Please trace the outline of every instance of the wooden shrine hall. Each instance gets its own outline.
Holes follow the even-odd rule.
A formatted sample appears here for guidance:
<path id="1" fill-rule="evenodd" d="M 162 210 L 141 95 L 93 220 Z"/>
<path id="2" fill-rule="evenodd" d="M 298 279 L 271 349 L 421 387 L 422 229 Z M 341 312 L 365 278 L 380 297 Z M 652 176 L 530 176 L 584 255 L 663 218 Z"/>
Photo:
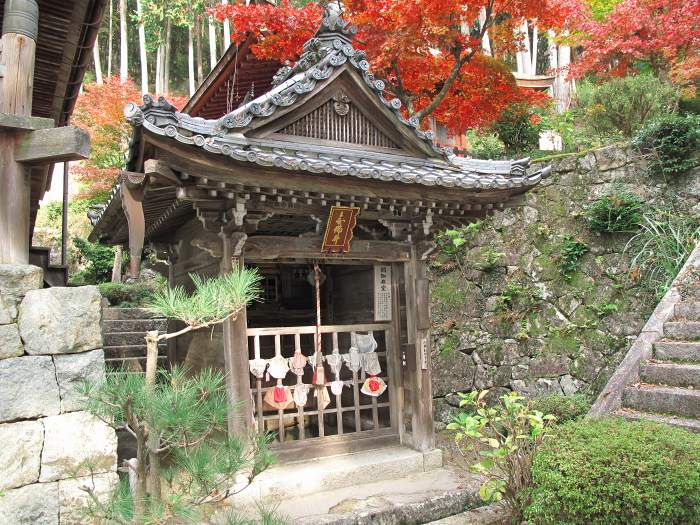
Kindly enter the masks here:
<path id="1" fill-rule="evenodd" d="M 529 161 L 483 161 L 457 157 L 434 146 L 432 135 L 403 117 L 399 100 L 385 98 L 384 83 L 372 76 L 365 52 L 352 47 L 353 29 L 340 17 L 327 11 L 317 35 L 306 43 L 298 61 L 277 71 L 270 90 L 218 119 L 204 119 L 177 112 L 167 101 L 145 97 L 144 105 L 129 104 L 124 113 L 134 129 L 126 170 L 94 227 L 91 240 L 129 246 L 132 278 L 137 276 L 144 245 L 168 262 L 169 283 L 191 285 L 188 274 L 214 275 L 240 264 L 258 268 L 263 278 L 263 298 L 217 333 L 177 339 L 176 360 L 226 368 L 229 397 L 240 406 L 243 417 L 231 417 L 230 431 L 243 432 L 251 428 L 275 432 L 281 457 L 313 457 L 401 443 L 424 452 L 434 447 L 430 353 L 430 321 L 427 259 L 434 247 L 431 238 L 441 228 L 465 224 L 511 204 L 541 181 L 549 169 L 528 173 Z M 316 323 L 314 280 L 319 279 L 323 360 L 328 384 L 327 397 L 319 396 L 312 384 Z"/>

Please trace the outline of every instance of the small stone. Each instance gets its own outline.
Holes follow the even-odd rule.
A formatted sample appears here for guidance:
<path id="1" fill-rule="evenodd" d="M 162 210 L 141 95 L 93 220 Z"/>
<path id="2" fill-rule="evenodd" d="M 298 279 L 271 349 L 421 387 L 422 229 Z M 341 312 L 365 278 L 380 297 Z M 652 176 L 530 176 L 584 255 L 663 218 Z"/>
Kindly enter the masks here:
<path id="1" fill-rule="evenodd" d="M 87 412 L 74 412 L 44 419 L 45 433 L 45 443 L 42 455 L 40 482 L 51 481 L 90 474 L 116 471 L 117 451 L 117 440 L 115 430 Z"/>
<path id="2" fill-rule="evenodd" d="M 0 360 L 0 422 L 54 415 L 58 414 L 60 409 L 59 393 L 52 358 L 47 356 L 24 356 Z"/>
<path id="3" fill-rule="evenodd" d="M 61 402 L 61 413 L 84 410 L 86 398 L 79 393 L 78 388 L 80 383 L 85 380 L 94 383 L 104 382 L 105 376 L 105 368 L 104 353 L 101 349 L 79 354 L 57 355 L 54 358 Z"/>
<path id="4" fill-rule="evenodd" d="M 570 360 L 567 356 L 541 356 L 532 359 L 530 362 L 530 372 L 535 377 L 558 377 L 568 372 Z"/>
<path id="5" fill-rule="evenodd" d="M 73 288 L 57 287 L 31 291 L 27 293 L 19 308 L 19 329 L 27 353 L 44 355 L 53 354 L 78 353 L 99 348 L 102 344 L 101 325 L 101 294 L 95 285 Z"/>
<path id="6" fill-rule="evenodd" d="M 0 498 L 0 515 L 3 523 L 10 525 L 59 525 L 59 512 L 58 483 L 53 483 L 38 483 L 6 491 Z"/>
<path id="7" fill-rule="evenodd" d="M 537 209 L 526 205 L 523 209 L 523 218 L 525 224 L 532 224 L 537 222 L 539 218 L 539 213 Z"/>
<path id="8" fill-rule="evenodd" d="M 0 359 L 4 359 L 8 358 L 21 356 L 24 352 L 23 346 L 20 338 L 17 324 L 13 323 L 14 324 L 0 324 Z"/>
<path id="9" fill-rule="evenodd" d="M 41 421 L 25 421 L 16 423 L 0 424 L 0 442 L 2 446 L 0 450 L 0 464 L 3 470 L 3 474 L 0 478 L 0 491 L 14 488 L 34 483 L 38 480 L 44 431 Z"/>
<path id="10" fill-rule="evenodd" d="M 12 323 L 16 321 L 17 309 L 14 301 L 7 297 L 0 291 L 0 325 Z"/>
<path id="11" fill-rule="evenodd" d="M 61 525 L 82 525 L 93 522 L 85 512 L 91 502 L 89 494 L 82 487 L 91 489 L 100 503 L 106 503 L 118 485 L 119 479 L 117 473 L 106 473 L 96 475 L 58 481 L 58 491 Z"/>
<path id="12" fill-rule="evenodd" d="M 562 376 L 559 380 L 560 385 L 565 395 L 572 395 L 578 392 L 581 387 L 583 383 L 580 381 L 567 374 L 567 375 Z"/>

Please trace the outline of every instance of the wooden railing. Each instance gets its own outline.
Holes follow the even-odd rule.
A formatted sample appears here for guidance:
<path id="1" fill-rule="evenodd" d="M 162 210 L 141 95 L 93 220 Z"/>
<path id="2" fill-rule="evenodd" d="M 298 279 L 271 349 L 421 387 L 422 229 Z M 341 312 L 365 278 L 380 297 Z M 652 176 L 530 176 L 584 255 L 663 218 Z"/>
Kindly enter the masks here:
<path id="1" fill-rule="evenodd" d="M 263 379 L 255 378 L 252 388 L 254 396 L 256 420 L 260 431 L 265 430 L 265 421 L 278 419 L 278 437 L 280 442 L 285 442 L 285 418 L 297 417 L 298 437 L 299 441 L 307 439 L 304 422 L 305 416 L 318 416 L 318 438 L 327 436 L 324 414 L 335 413 L 337 420 L 337 435 L 348 434 L 343 424 L 343 415 L 348 412 L 354 413 L 354 432 L 376 431 L 394 424 L 380 421 L 379 408 L 389 407 L 390 418 L 394 419 L 391 407 L 393 402 L 391 370 L 395 353 L 392 326 L 389 322 L 373 324 L 335 325 L 321 326 L 320 334 L 330 334 L 331 347 L 325 346 L 323 350 L 323 356 L 336 352 L 343 354 L 347 353 L 347 349 L 341 350 L 339 346 L 339 334 L 372 333 L 379 344 L 376 352 L 383 364 L 381 377 L 387 384 L 387 402 L 379 402 L 376 397 L 371 397 L 371 405 L 361 405 L 360 389 L 367 376 L 364 368 L 349 377 L 350 368 L 343 373 L 348 378 L 342 381 L 352 389 L 352 403 L 343 404 L 342 396 L 329 393 L 335 400 L 335 407 L 324 409 L 319 406 L 313 410 L 306 410 L 305 407 L 297 406 L 296 413 L 292 410 L 277 410 L 277 414 L 265 415 L 263 398 L 265 393 L 275 385 L 263 386 Z M 249 328 L 247 332 L 250 348 L 249 354 L 251 358 L 259 358 L 261 354 L 261 338 L 273 338 L 275 350 L 285 357 L 292 357 L 283 353 L 284 342 L 293 337 L 293 349 L 301 351 L 307 357 L 312 354 L 315 348 L 316 326 L 298 326 L 296 327 Z M 362 430 L 361 410 L 368 410 L 371 406 L 372 420 L 371 429 Z M 313 335 L 314 347 L 310 345 L 302 349 L 302 335 Z M 308 405 L 313 403 L 313 386 L 310 391 Z M 326 373 L 329 382 L 335 379 L 334 375 Z M 294 388 L 293 384 L 287 386 Z"/>

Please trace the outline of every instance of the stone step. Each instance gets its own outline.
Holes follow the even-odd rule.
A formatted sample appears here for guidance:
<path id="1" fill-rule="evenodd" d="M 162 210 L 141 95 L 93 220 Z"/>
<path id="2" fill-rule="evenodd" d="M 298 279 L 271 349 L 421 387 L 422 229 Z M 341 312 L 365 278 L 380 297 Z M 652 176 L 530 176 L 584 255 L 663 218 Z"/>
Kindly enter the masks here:
<path id="1" fill-rule="evenodd" d="M 167 320 L 163 318 L 157 318 L 155 319 L 123 320 L 116 320 L 107 319 L 103 321 L 103 334 L 126 332 L 140 332 L 144 333 L 150 330 L 154 330 L 165 331 L 167 328 Z"/>
<path id="2" fill-rule="evenodd" d="M 477 494 L 482 478 L 447 467 L 437 468 L 426 471 L 412 468 L 387 479 L 381 479 L 392 473 L 391 460 L 394 449 L 388 448 L 388 458 L 382 459 L 379 449 L 373 453 L 379 463 L 363 473 L 357 473 L 350 483 L 341 485 L 340 481 L 356 469 L 354 454 L 318 460 L 309 463 L 320 463 L 319 467 L 330 467 L 331 471 L 318 478 L 307 478 L 300 475 L 287 479 L 277 479 L 279 491 L 257 497 L 262 506 L 275 506 L 280 514 L 285 516 L 292 525 L 419 525 L 457 514 L 483 504 Z M 244 496 L 247 490 L 229 500 L 238 512 L 255 517 L 255 506 L 252 495 Z M 318 487 L 314 492 L 295 495 L 287 489 L 297 484 L 302 490 L 312 482 Z M 226 523 L 226 516 L 224 512 L 209 523 L 220 525 Z M 280 467 L 274 466 L 259 477 L 266 477 L 279 471 Z M 295 470 L 304 469 L 305 465 L 295 464 Z M 384 466 L 390 466 L 389 471 L 381 471 Z"/>
<path id="3" fill-rule="evenodd" d="M 700 433 L 700 419 L 688 418 L 640 412 L 633 410 L 624 408 L 612 413 L 631 421 L 649 420 L 674 426 L 693 432 Z"/>
<path id="4" fill-rule="evenodd" d="M 680 388 L 641 384 L 636 386 L 628 386 L 623 390 L 622 399 L 622 406 L 642 412 L 661 414 L 672 414 L 689 418 L 700 418 L 700 391 Z"/>
<path id="5" fill-rule="evenodd" d="M 700 321 L 700 302 L 694 301 L 685 301 L 679 303 L 675 305 L 674 309 L 675 317 L 678 319 L 682 319 L 696 321 Z"/>
<path id="6" fill-rule="evenodd" d="M 104 346 L 144 345 L 145 347 L 145 332 L 137 331 L 139 332 L 127 332 L 107 333 L 103 334 Z"/>
<path id="7" fill-rule="evenodd" d="M 695 361 L 700 362 L 700 342 L 683 342 L 663 340 L 654 343 L 654 355 L 656 359 L 663 360 L 690 361 Z"/>
<path id="8" fill-rule="evenodd" d="M 146 346 L 130 345 L 120 346 L 104 347 L 105 360 L 124 358 L 145 357 L 146 355 Z M 167 345 L 159 345 L 159 354 L 166 354 L 167 349 Z"/>
<path id="9" fill-rule="evenodd" d="M 358 484 L 358 480 L 386 481 L 398 479 L 442 467 L 442 454 L 439 449 L 423 453 L 398 445 L 380 448 L 303 461 L 295 461 L 277 464 L 257 477 L 249 488 L 237 495 L 231 502 L 236 506 L 255 506 L 258 501 L 264 501 L 272 498 L 276 501 L 294 499 L 313 494 L 318 494 Z"/>
<path id="10" fill-rule="evenodd" d="M 162 318 L 162 316 L 153 313 L 141 308 L 125 308 L 109 307 L 103 309 L 103 320 L 133 320 L 157 318 Z"/>
<path id="11" fill-rule="evenodd" d="M 663 329 L 665 337 L 676 340 L 684 340 L 689 341 L 700 340 L 700 321 L 671 321 L 664 323 Z"/>
<path id="12" fill-rule="evenodd" d="M 651 384 L 684 387 L 691 387 L 696 389 L 700 389 L 700 364 L 683 364 L 660 362 L 650 362 L 643 365 L 640 372 L 642 382 Z"/>

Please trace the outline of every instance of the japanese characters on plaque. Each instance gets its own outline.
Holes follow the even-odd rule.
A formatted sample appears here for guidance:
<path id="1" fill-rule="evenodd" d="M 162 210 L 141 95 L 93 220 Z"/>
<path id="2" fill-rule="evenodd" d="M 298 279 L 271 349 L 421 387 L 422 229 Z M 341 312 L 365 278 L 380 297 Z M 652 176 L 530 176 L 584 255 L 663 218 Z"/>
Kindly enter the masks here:
<path id="1" fill-rule="evenodd" d="M 325 234 L 323 240 L 322 253 L 348 253 L 350 248 L 350 243 L 360 210 L 358 207 L 332 206 L 328 218 Z"/>
<path id="2" fill-rule="evenodd" d="M 392 317 L 392 298 L 391 275 L 391 266 L 378 264 L 374 266 L 374 313 L 375 321 L 391 321 Z"/>

